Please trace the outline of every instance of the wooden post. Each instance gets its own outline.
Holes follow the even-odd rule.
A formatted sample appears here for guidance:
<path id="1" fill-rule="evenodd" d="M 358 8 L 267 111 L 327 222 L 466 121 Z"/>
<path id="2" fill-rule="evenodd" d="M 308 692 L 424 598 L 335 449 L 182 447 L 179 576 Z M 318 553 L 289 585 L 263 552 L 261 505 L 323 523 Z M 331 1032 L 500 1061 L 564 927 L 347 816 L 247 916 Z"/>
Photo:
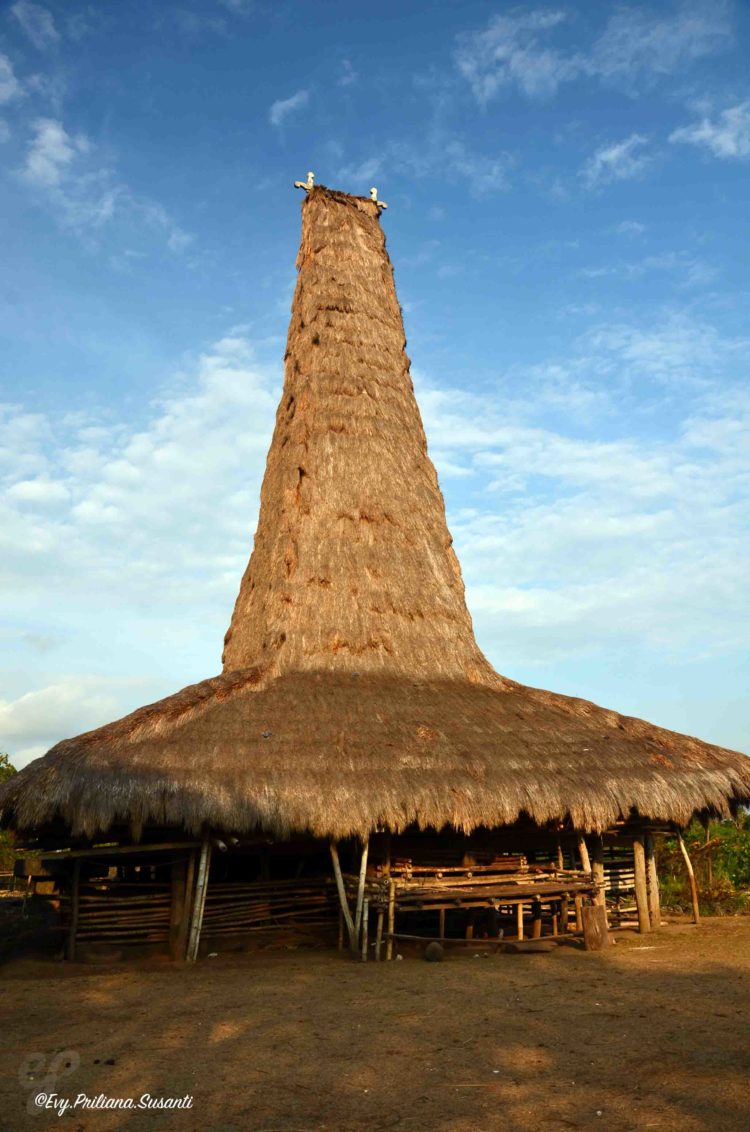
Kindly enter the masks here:
<path id="1" fill-rule="evenodd" d="M 439 937 L 441 940 L 445 938 L 445 909 L 441 908 L 439 911 Z"/>
<path id="2" fill-rule="evenodd" d="M 368 955 L 369 913 L 369 899 L 364 898 L 361 923 L 361 929 L 362 951 L 361 955 L 363 963 L 367 961 Z"/>
<path id="3" fill-rule="evenodd" d="M 584 948 L 588 950 L 601 950 L 609 944 L 608 927 L 606 917 L 606 911 L 601 905 L 592 904 L 583 907 L 582 913 Z"/>
<path id="4" fill-rule="evenodd" d="M 189 920 L 187 912 L 187 906 L 189 899 L 187 884 L 188 865 L 187 859 L 183 858 L 173 862 L 171 869 L 171 893 L 169 939 L 170 958 L 174 961 L 180 961 L 184 959 L 187 939 Z"/>
<path id="5" fill-rule="evenodd" d="M 581 833 L 578 837 L 578 850 L 581 862 L 581 867 L 584 872 L 591 872 L 591 864 L 587 845 L 584 837 Z"/>
<path id="6" fill-rule="evenodd" d="M 395 882 L 392 878 L 389 882 L 388 893 L 387 932 L 386 955 L 386 960 L 391 960 L 393 956 L 393 936 L 395 924 Z"/>
<path id="7" fill-rule="evenodd" d="M 680 849 L 685 865 L 690 885 L 692 906 L 693 910 L 693 920 L 697 926 L 700 922 L 700 915 L 698 891 L 693 868 L 687 848 L 681 834 L 678 831 L 678 838 Z"/>
<path id="8" fill-rule="evenodd" d="M 379 908 L 377 914 L 376 937 L 375 958 L 378 963 L 381 959 L 381 953 L 383 932 L 384 912 L 382 908 Z"/>
<path id="9" fill-rule="evenodd" d="M 517 935 L 519 940 L 523 940 L 524 936 L 523 906 L 522 901 L 517 904 Z"/>
<path id="10" fill-rule="evenodd" d="M 559 871 L 564 871 L 564 858 L 562 846 L 560 837 L 558 835 L 557 842 L 557 867 Z"/>
<path id="11" fill-rule="evenodd" d="M 330 845 L 330 850 L 341 909 L 343 914 L 349 937 L 350 949 L 355 955 L 357 950 L 357 936 L 348 903 L 343 880 L 338 852 L 336 843 L 332 841 Z"/>
<path id="12" fill-rule="evenodd" d="M 655 853 L 654 836 L 647 831 L 644 841 L 649 915 L 652 930 L 658 930 L 661 924 L 661 916 L 659 887 Z"/>
<path id="13" fill-rule="evenodd" d="M 191 918 L 186 958 L 188 963 L 197 961 L 204 911 L 211 855 L 211 843 L 207 837 L 201 846 Z"/>
<path id="14" fill-rule="evenodd" d="M 66 951 L 66 958 L 71 961 L 75 960 L 76 946 L 76 938 L 79 916 L 81 859 L 77 858 L 74 862 L 72 876 L 70 902 L 70 925 Z"/>
<path id="15" fill-rule="evenodd" d="M 594 838 L 593 851 L 592 874 L 597 887 L 597 891 L 594 900 L 595 904 L 606 907 L 605 878 L 603 844 L 602 835 L 598 834 Z"/>
<path id="16" fill-rule="evenodd" d="M 568 894 L 564 894 L 560 901 L 560 933 L 565 935 L 568 931 L 569 925 L 569 901 Z"/>
<path id="17" fill-rule="evenodd" d="M 366 839 L 363 843 L 360 866 L 354 924 L 356 940 L 359 940 L 362 919 L 366 874 L 369 845 L 369 839 Z"/>
<path id="18" fill-rule="evenodd" d="M 542 903 L 537 899 L 532 902 L 532 931 L 531 938 L 536 939 L 540 938 L 542 933 Z"/>
<path id="19" fill-rule="evenodd" d="M 649 912 L 646 873 L 644 838 L 643 834 L 636 834 L 633 841 L 634 861 L 635 895 L 640 933 L 648 933 L 651 929 L 651 924 Z"/>
<path id="20" fill-rule="evenodd" d="M 583 929 L 582 906 L 582 897 L 580 894 L 576 894 L 574 898 L 575 919 L 576 925 L 576 932 L 580 933 Z"/>

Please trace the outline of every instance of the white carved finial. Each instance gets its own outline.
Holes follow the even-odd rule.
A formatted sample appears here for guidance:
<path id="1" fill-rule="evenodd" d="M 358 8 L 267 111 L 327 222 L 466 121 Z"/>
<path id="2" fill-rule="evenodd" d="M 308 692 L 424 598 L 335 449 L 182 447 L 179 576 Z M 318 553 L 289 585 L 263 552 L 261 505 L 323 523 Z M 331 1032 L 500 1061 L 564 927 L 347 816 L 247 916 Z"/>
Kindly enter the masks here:
<path id="1" fill-rule="evenodd" d="M 378 200 L 376 187 L 372 187 L 370 190 L 370 198 L 377 206 L 379 210 L 386 209 L 389 207 L 385 202 Z"/>
<path id="2" fill-rule="evenodd" d="M 302 189 L 309 193 L 314 186 L 314 173 L 310 170 L 307 175 L 307 182 L 295 181 L 294 183 L 294 187 Z"/>

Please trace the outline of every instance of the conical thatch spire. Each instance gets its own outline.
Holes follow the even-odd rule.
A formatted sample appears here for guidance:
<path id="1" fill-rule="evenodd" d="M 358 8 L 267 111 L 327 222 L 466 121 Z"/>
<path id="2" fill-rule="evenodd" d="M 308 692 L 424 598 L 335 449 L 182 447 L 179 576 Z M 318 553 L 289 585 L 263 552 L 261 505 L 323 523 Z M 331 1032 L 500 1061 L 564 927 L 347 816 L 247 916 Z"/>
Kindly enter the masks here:
<path id="1" fill-rule="evenodd" d="M 488 680 L 497 679 L 476 645 L 435 470 L 428 456 L 426 440 L 409 373 L 403 324 L 376 202 L 316 187 L 305 197 L 297 280 L 285 359 L 285 382 L 266 470 L 254 550 L 242 583 L 224 646 L 225 672 L 260 664 L 274 675 L 288 670 L 337 669 Z"/>

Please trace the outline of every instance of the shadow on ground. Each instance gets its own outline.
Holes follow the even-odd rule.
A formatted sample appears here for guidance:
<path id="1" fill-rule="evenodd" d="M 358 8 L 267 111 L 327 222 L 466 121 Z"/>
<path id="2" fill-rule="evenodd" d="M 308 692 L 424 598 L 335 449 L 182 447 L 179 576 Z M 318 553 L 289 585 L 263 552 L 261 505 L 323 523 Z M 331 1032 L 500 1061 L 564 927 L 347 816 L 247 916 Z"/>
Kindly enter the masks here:
<path id="1" fill-rule="evenodd" d="M 471 1132 L 478 1130 L 594 1129 L 745 1132 L 750 1126 L 750 918 L 732 918 L 695 927 L 670 927 L 651 937 L 625 937 L 606 953 L 582 953 L 566 947 L 546 955 L 455 956 L 438 965 L 414 957 L 389 964 L 356 964 L 329 952 L 227 955 L 184 969 L 158 965 L 106 968 L 22 961 L 3 970 L 4 1049 L 0 1126 L 18 1131 L 58 1127 L 87 1132 L 202 1129 L 211 1132 Z M 193 1095 L 192 1110 L 165 1112 L 68 1111 L 63 1118 L 27 1109 L 27 1099 L 43 1089 L 74 1101 L 77 1095 L 124 1097 Z M 48 1076 L 51 1060 L 62 1051 L 71 1051 L 69 1068 L 58 1062 L 55 1082 Z"/>

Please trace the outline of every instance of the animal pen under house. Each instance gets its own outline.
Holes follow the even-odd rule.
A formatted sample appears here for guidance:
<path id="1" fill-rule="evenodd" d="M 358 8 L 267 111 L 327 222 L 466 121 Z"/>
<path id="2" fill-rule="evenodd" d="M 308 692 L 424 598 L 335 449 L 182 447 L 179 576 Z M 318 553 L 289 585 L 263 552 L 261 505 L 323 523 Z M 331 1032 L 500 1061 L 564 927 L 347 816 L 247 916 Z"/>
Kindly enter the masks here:
<path id="1" fill-rule="evenodd" d="M 293 940 L 343 946 L 361 958 L 387 959 L 412 938 L 479 948 L 580 936 L 593 948 L 607 939 L 607 923 L 635 921 L 643 932 L 661 923 L 653 839 L 685 827 L 694 815 L 729 815 L 750 798 L 750 764 L 745 756 L 576 699 L 521 685 L 495 672 L 476 644 L 440 491 L 410 379 L 403 324 L 381 222 L 383 202 L 315 186 L 311 176 L 303 187 L 302 230 L 282 392 L 262 488 L 257 534 L 225 640 L 222 673 L 86 734 L 63 741 L 0 787 L 2 820 L 32 854 L 19 867 L 61 914 L 70 959 L 101 947 L 167 949 L 175 960 L 192 959 L 209 950 Z"/>

